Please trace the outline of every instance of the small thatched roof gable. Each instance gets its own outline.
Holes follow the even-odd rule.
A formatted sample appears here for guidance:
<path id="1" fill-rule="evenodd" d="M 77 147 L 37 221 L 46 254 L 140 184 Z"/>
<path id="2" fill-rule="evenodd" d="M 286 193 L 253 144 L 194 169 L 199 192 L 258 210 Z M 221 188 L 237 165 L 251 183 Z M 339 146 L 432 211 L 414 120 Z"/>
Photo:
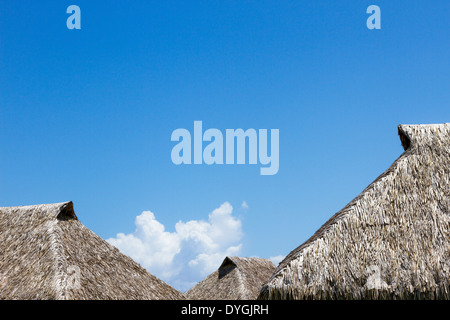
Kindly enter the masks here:
<path id="1" fill-rule="evenodd" d="M 405 152 L 381 175 L 358 196 L 340 211 L 330 218 L 311 238 L 294 250 L 281 262 L 269 281 L 262 289 L 259 298 L 266 299 L 352 299 L 378 298 L 397 299 L 423 298 L 450 299 L 450 124 L 437 124 L 435 125 L 399 125 L 398 130 Z"/>
<path id="2" fill-rule="evenodd" d="M 72 202 L 16 207 L 0 207 L 0 299 L 19 299 L 23 300 L 34 299 L 185 299 L 182 294 L 152 275 L 130 258 L 102 239 L 80 223 L 74 211 Z"/>
<path id="3" fill-rule="evenodd" d="M 214 272 L 195 286 L 186 292 L 185 295 L 188 299 L 197 300 L 251 300 L 256 299 L 262 286 L 269 278 L 274 271 L 276 267 L 270 260 L 258 258 L 226 257 L 218 270 Z"/>

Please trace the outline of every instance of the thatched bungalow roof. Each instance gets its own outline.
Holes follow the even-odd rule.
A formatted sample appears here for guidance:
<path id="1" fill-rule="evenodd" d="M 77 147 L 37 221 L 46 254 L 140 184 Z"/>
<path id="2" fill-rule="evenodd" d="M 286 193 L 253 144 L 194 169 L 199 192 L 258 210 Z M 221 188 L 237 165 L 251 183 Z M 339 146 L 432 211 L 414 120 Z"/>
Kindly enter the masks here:
<path id="1" fill-rule="evenodd" d="M 262 286 L 269 278 L 276 268 L 272 261 L 266 259 L 256 258 L 230 257 L 226 257 L 221 265 L 218 269 L 185 293 L 186 298 L 193 300 L 252 300 L 256 299 Z"/>
<path id="2" fill-rule="evenodd" d="M 261 290 L 259 299 L 450 299 L 450 291 L 450 123 L 431 125 L 399 125 L 398 130 L 405 152 L 381 175 L 358 196 L 329 220 L 308 240 L 290 253 L 280 264 L 268 282 Z"/>
<path id="3" fill-rule="evenodd" d="M 100 300 L 119 299 L 185 299 L 182 294 L 151 274 L 130 258 L 89 230 L 76 217 L 72 202 L 62 203 L 0 208 L 0 299 L 14 300 L 49 299 L 67 299 L 74 300 L 79 299 Z"/>

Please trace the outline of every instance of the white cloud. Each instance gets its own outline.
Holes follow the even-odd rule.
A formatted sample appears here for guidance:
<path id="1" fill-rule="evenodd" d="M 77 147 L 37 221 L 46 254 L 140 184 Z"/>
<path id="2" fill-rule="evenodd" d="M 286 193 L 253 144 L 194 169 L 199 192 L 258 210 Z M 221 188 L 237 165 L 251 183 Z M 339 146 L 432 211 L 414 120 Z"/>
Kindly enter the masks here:
<path id="1" fill-rule="evenodd" d="M 108 242 L 116 247 L 123 253 L 129 256 L 139 263 L 153 274 L 183 292 L 218 268 L 223 260 L 227 255 L 239 255 L 242 247 L 241 240 L 243 236 L 241 221 L 232 216 L 233 207 L 227 201 L 218 208 L 212 211 L 208 217 L 208 221 L 196 220 L 185 222 L 180 221 L 175 224 L 175 232 L 165 231 L 164 225 L 157 221 L 155 215 L 149 211 L 142 212 L 135 220 L 136 230 L 131 234 L 118 233 L 115 238 L 106 239 Z"/>
<path id="2" fill-rule="evenodd" d="M 249 207 L 246 201 L 243 201 L 241 205 L 242 208 L 244 209 L 248 209 Z"/>

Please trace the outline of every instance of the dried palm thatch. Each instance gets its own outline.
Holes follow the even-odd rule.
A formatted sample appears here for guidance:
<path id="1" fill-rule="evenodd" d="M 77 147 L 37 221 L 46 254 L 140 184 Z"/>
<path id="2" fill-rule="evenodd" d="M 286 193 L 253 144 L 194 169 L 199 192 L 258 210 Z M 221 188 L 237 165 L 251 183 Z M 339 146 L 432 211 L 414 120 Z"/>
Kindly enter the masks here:
<path id="1" fill-rule="evenodd" d="M 280 264 L 268 282 L 263 287 L 260 293 L 259 299 L 450 299 L 450 293 L 450 214 L 449 210 L 450 194 L 450 123 L 433 125 L 399 125 L 398 130 L 405 152 L 393 163 L 391 167 L 366 188 L 363 192 L 329 220 L 308 240 L 290 253 Z"/>
<path id="2" fill-rule="evenodd" d="M 0 299 L 18 299 L 22 300 L 41 299 L 87 299 L 91 300 L 128 299 L 185 299 L 182 294 L 148 272 L 130 258 L 124 255 L 83 225 L 75 215 L 72 202 L 29 206 L 0 208 Z"/>
<path id="3" fill-rule="evenodd" d="M 252 300 L 256 299 L 262 286 L 269 278 L 277 267 L 269 260 L 258 258 L 226 257 L 218 270 L 214 272 L 185 293 L 186 298 L 193 300 Z"/>

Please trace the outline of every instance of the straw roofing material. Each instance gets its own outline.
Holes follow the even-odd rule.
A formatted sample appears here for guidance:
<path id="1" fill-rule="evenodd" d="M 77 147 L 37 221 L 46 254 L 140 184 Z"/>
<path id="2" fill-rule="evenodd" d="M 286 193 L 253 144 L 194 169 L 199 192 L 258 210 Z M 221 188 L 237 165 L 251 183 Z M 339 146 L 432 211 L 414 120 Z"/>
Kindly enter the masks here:
<path id="1" fill-rule="evenodd" d="M 22 300 L 37 299 L 137 299 L 185 299 L 182 294 L 152 275 L 131 259 L 120 252 L 80 223 L 74 212 L 72 202 L 29 206 L 0 208 L 0 299 L 18 299 Z"/>
<path id="2" fill-rule="evenodd" d="M 450 123 L 433 125 L 399 125 L 398 130 L 405 152 L 393 163 L 391 167 L 366 188 L 363 192 L 322 226 L 311 238 L 294 250 L 281 262 L 269 281 L 261 290 L 259 299 L 450 299 L 450 267 L 450 215 L 449 211 L 450 193 Z"/>
<path id="3" fill-rule="evenodd" d="M 195 300 L 252 300 L 256 299 L 262 286 L 269 278 L 276 268 L 272 261 L 264 259 L 256 258 L 226 257 L 218 270 L 214 272 L 195 286 L 186 292 L 185 295 L 188 299 Z"/>

